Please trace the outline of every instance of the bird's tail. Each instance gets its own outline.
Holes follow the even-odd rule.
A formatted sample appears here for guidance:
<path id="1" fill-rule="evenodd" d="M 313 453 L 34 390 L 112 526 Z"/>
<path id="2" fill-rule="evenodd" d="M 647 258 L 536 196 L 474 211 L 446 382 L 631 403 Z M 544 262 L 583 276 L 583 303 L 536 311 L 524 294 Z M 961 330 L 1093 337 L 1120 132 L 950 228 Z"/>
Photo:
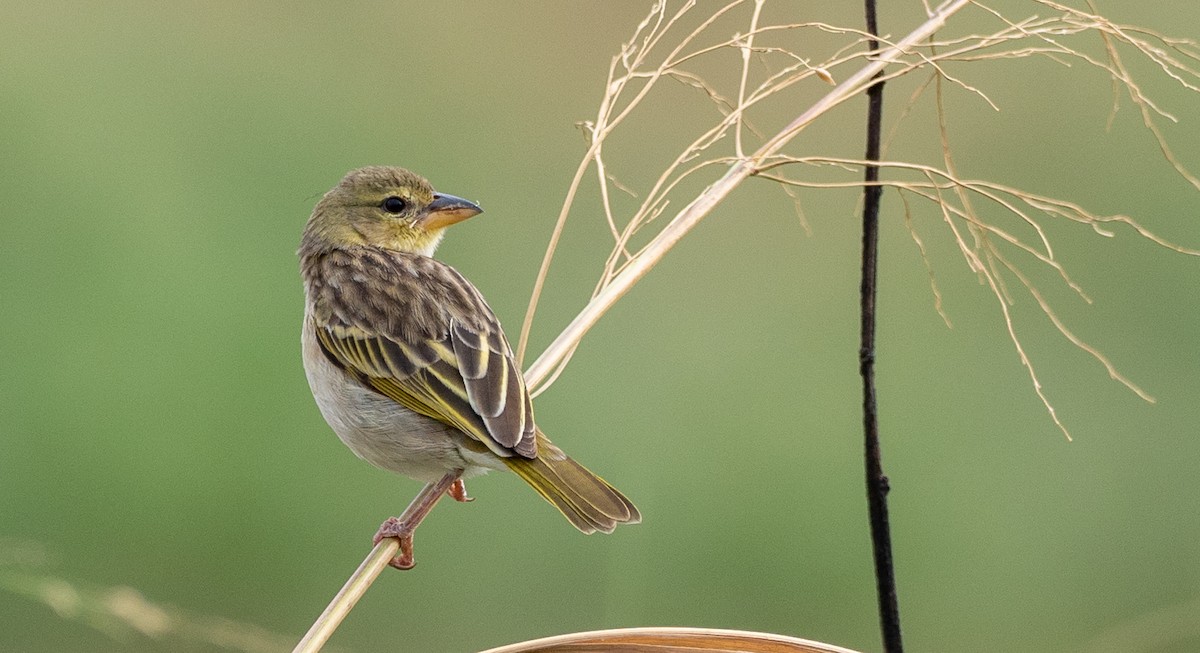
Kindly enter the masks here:
<path id="1" fill-rule="evenodd" d="M 598 531 L 610 534 L 619 523 L 640 523 L 641 515 L 632 502 L 608 483 L 563 453 L 539 432 L 538 442 L 539 456 L 531 459 L 515 456 L 502 459 L 510 468 L 560 511 L 580 531 L 588 534 Z"/>

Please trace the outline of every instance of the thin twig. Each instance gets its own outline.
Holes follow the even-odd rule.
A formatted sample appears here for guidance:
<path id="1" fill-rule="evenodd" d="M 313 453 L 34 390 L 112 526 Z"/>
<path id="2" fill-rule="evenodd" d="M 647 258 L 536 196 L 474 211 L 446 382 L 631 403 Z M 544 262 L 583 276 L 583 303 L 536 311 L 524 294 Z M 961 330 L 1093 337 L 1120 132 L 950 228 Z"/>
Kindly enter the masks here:
<path id="1" fill-rule="evenodd" d="M 315 653 L 321 649 L 374 581 L 395 557 L 400 550 L 400 541 L 394 537 L 385 537 L 378 542 L 293 650 L 293 653 Z M 438 481 L 424 486 L 397 520 L 402 523 L 411 523 L 414 529 L 460 474 L 456 472 L 448 474 Z"/>
<path id="2" fill-rule="evenodd" d="M 677 44 L 625 108 L 614 115 L 619 95 L 635 77 L 633 73 L 663 36 L 695 3 L 687 3 L 670 18 L 664 20 L 667 2 L 657 3 L 648 17 L 635 29 L 635 36 L 610 63 L 608 80 L 595 123 L 590 130 L 591 144 L 573 177 L 533 287 L 516 349 L 516 360 L 519 365 L 523 362 L 537 305 L 572 203 L 587 170 L 608 134 L 621 123 L 649 92 L 655 80 L 668 74 L 671 61 L 703 31 L 725 13 L 743 1 L 736 0 L 716 11 Z M 636 38 L 652 23 L 648 36 L 639 45 Z M 618 65 L 626 71 L 625 75 L 616 76 Z"/>
<path id="3" fill-rule="evenodd" d="M 877 409 L 877 393 L 875 383 L 875 349 L 879 216 L 882 187 L 879 183 L 879 161 L 881 152 L 882 114 L 884 80 L 879 79 L 867 90 L 868 110 L 863 196 L 862 266 L 860 292 L 861 331 L 859 366 L 863 386 L 864 463 L 869 518 L 883 650 L 887 653 L 902 653 L 903 649 L 887 504 L 889 481 L 883 471 Z M 875 0 L 865 0 L 866 27 L 872 36 L 878 34 Z M 872 50 L 878 49 L 879 43 L 873 37 L 869 43 Z"/>
<path id="4" fill-rule="evenodd" d="M 312 653 L 320 650 L 376 578 L 387 566 L 399 550 L 399 542 L 394 538 L 386 538 L 376 545 L 352 575 L 294 649 L 292 653 Z"/>

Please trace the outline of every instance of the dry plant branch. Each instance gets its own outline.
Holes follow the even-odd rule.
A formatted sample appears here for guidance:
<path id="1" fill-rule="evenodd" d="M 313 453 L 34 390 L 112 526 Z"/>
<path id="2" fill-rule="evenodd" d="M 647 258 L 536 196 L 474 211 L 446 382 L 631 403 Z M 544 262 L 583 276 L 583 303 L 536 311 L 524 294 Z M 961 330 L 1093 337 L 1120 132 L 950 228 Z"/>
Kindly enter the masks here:
<path id="1" fill-rule="evenodd" d="M 349 578 L 327 607 L 293 649 L 293 653 L 304 653 L 320 651 L 369 587 L 399 551 L 399 542 L 394 538 L 386 538 L 378 543 Z"/>
<path id="2" fill-rule="evenodd" d="M 723 175 L 687 205 L 645 246 L 614 271 L 589 303 L 525 372 L 529 388 L 538 390 L 566 359 L 597 320 L 718 204 L 815 119 L 866 89 L 874 76 L 907 55 L 944 25 L 948 18 L 969 4 L 969 0 L 952 0 L 940 6 L 928 20 L 899 41 L 885 46 L 870 60 L 748 156 L 735 159 Z M 679 20 L 679 12 L 670 19 L 655 18 L 658 12 L 665 12 L 665 2 L 659 2 L 653 14 L 640 24 L 634 39 L 612 61 L 606 95 L 592 129 L 592 144 L 578 169 L 557 222 L 527 312 L 518 346 L 518 357 L 524 352 L 540 292 L 581 178 L 597 156 L 606 137 L 644 97 L 651 84 L 647 83 L 621 113 L 610 119 L 613 108 L 627 84 L 639 75 L 630 62 L 641 63 L 652 45 L 662 38 L 663 30 L 640 36 L 651 25 L 669 27 Z M 630 235 L 661 210 L 662 189 L 671 187 L 673 173 L 728 130 L 740 124 L 744 110 L 782 88 L 781 81 L 758 93 L 754 93 L 739 107 L 677 157 L 657 183 L 625 230 Z M 663 77 L 681 50 L 698 36 L 715 18 L 741 2 L 734 2 L 724 7 L 686 37 L 652 73 L 652 81 Z M 817 73 L 808 70 L 794 74 L 790 84 Z M 616 71 L 622 63 L 627 74 L 616 77 Z M 865 52 L 849 59 L 867 57 Z"/>
<path id="3" fill-rule="evenodd" d="M 931 20 L 885 50 L 803 114 L 747 155 L 743 127 L 749 110 L 807 78 L 831 79 L 831 72 L 868 57 L 864 31 L 815 22 L 762 26 L 760 3 L 755 3 L 746 32 L 710 45 L 696 45 L 715 19 L 746 2 L 740 0 L 727 4 L 680 39 L 678 46 L 656 58 L 652 50 L 666 42 L 666 31 L 679 26 L 691 3 L 668 15 L 666 3 L 658 3 L 612 63 L 598 118 L 586 124 L 591 141 L 561 210 L 534 287 L 519 343 L 523 355 L 549 267 L 584 173 L 594 163 L 600 178 L 602 205 L 614 242 L 590 302 L 526 371 L 530 387 L 541 393 L 556 379 L 586 331 L 714 207 L 748 177 L 758 175 L 796 187 L 827 188 L 858 186 L 861 182 L 830 183 L 787 178 L 769 171 L 783 162 L 834 165 L 860 169 L 863 161 L 789 157 L 780 152 L 810 122 L 864 89 L 868 68 L 888 80 L 927 68 L 931 75 L 908 102 L 911 107 L 928 88 L 935 88 L 944 167 L 902 162 L 883 163 L 886 167 L 920 170 L 927 182 L 883 182 L 935 203 L 970 269 L 998 298 L 1007 331 L 1034 389 L 1054 423 L 1069 438 L 1069 432 L 1056 413 L 1021 342 L 1008 307 L 1014 300 L 1004 273 L 1010 274 L 1032 295 L 1053 325 L 1071 342 L 1102 363 L 1109 375 L 1149 402 L 1153 398 L 1119 373 L 1109 359 L 1070 332 L 1026 275 L 1010 267 L 999 243 L 1014 246 L 1055 270 L 1067 286 L 1087 302 L 1091 300 L 1057 259 L 1038 215 L 1088 224 L 1099 235 L 1110 236 L 1109 223 L 1123 223 L 1148 240 L 1178 252 L 1191 254 L 1195 251 L 1169 242 L 1127 216 L 1098 216 L 1075 204 L 991 182 L 960 179 L 946 131 L 943 82 L 947 82 L 997 108 L 984 91 L 951 74 L 945 66 L 979 61 L 1041 57 L 1069 66 L 1074 60 L 1101 71 L 1134 102 L 1169 164 L 1190 183 L 1198 183 L 1169 148 L 1154 119 L 1177 120 L 1145 95 L 1118 53 L 1117 45 L 1129 46 L 1186 89 L 1200 90 L 1195 43 L 1108 21 L 1094 12 L 1083 12 L 1055 2 L 1035 0 L 1038 5 L 1052 9 L 1056 15 L 1010 20 L 981 2 L 946 2 L 931 13 Z M 604 145 L 620 122 L 649 97 L 651 86 L 664 79 L 686 79 L 689 86 L 699 86 L 720 112 L 721 119 L 682 150 L 642 196 L 640 204 L 623 225 L 614 212 L 605 180 L 613 175 L 604 158 Z M 757 44 L 756 37 L 795 30 L 814 30 L 851 36 L 854 41 L 818 63 L 782 48 Z M 733 101 L 700 76 L 680 67 L 707 54 L 732 47 L 742 54 Z M 717 165 L 726 172 L 687 204 L 640 249 L 632 247 L 634 237 L 666 212 L 680 183 Z M 997 31 L 933 40 L 932 36 L 950 14 L 972 4 L 1002 24 Z M 1027 242 L 993 220 L 982 218 L 972 204 L 972 195 L 1002 208 L 1034 232 L 1034 242 Z M 751 55 L 784 54 L 788 63 L 755 86 L 749 73 Z M 1099 58 L 1067 43 L 1068 38 L 1098 33 L 1106 54 Z M 734 152 L 728 156 L 710 156 L 709 150 L 732 131 Z M 930 261 L 925 257 L 937 309 L 948 325 Z M 921 238 L 912 230 L 915 242 L 923 249 Z"/>
<path id="4" fill-rule="evenodd" d="M 313 653 L 321 649 L 378 576 L 393 561 L 404 546 L 398 537 L 385 537 L 379 541 L 295 647 L 292 653 Z M 461 469 L 447 474 L 438 481 L 425 485 L 401 515 L 396 518 L 397 523 L 408 525 L 412 533 L 428 513 L 461 474 Z"/>
<path id="5" fill-rule="evenodd" d="M 1129 216 L 1095 214 L 1077 204 L 1040 195 L 994 182 L 958 178 L 949 171 L 954 167 L 947 154 L 947 169 L 900 161 L 881 161 L 879 165 L 897 172 L 919 174 L 923 181 L 892 178 L 878 183 L 930 202 L 941 212 L 967 265 L 989 288 L 997 299 L 1009 338 L 1028 373 L 1035 392 L 1058 428 L 1069 438 L 1069 432 L 1058 417 L 1024 348 L 1009 309 L 1013 299 L 992 261 L 1016 278 L 1059 332 L 1070 342 L 1097 360 L 1109 376 L 1147 402 L 1154 402 L 1153 397 L 1118 371 L 1112 361 L 1096 348 L 1082 340 L 1068 328 L 1029 277 L 998 248 L 994 237 L 1052 269 L 1070 289 L 1086 302 L 1092 301 L 1056 258 L 1047 237 L 1032 212 L 1063 219 L 1090 227 L 1095 232 L 1106 237 L 1115 237 L 1111 225 L 1123 225 L 1142 237 L 1171 251 L 1200 257 L 1200 251 L 1181 246 L 1159 236 Z M 788 164 L 831 167 L 838 170 L 866 166 L 868 161 L 822 157 L 780 157 L 765 167 L 762 176 L 790 185 L 812 188 L 857 187 L 862 182 L 810 182 L 774 174 L 773 169 Z M 1036 244 L 1032 244 L 980 216 L 969 199 L 974 195 L 1016 217 L 1030 228 L 1036 237 Z M 935 302 L 940 305 L 940 294 L 934 285 Z M 947 192 L 958 198 L 956 204 L 947 197 Z M 913 238 L 921 245 L 920 237 L 912 230 Z M 972 238 L 964 237 L 964 229 Z"/>

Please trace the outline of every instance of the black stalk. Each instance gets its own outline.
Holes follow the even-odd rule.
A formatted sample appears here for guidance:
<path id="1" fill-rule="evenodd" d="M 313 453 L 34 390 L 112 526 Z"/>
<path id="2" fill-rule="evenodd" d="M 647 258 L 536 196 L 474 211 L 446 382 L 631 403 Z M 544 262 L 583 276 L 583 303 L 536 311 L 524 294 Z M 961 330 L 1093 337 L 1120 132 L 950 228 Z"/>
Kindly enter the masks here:
<path id="1" fill-rule="evenodd" d="M 895 581 L 887 503 L 890 482 L 883 471 L 877 414 L 875 379 L 875 344 L 879 211 L 882 188 L 878 183 L 879 165 L 868 164 L 865 169 L 863 214 L 862 269 L 860 292 L 861 334 L 859 363 L 863 384 L 864 448 L 866 485 L 883 648 L 886 653 L 902 653 L 901 629 Z M 866 161 L 879 162 L 884 82 L 878 80 L 867 90 L 868 108 Z M 865 0 L 867 30 L 873 37 L 878 35 L 875 0 Z M 874 37 L 869 41 L 871 50 L 879 50 L 878 41 Z"/>

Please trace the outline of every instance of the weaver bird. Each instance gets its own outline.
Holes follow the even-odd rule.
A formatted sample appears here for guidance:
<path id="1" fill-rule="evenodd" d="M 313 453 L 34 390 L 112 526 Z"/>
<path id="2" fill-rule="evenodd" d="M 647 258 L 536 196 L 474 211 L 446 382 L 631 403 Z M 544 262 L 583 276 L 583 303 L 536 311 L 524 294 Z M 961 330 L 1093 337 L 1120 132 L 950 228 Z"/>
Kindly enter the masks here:
<path id="1" fill-rule="evenodd" d="M 392 566 L 412 567 L 412 530 L 444 492 L 461 501 L 469 500 L 461 480 L 494 469 L 511 469 L 584 533 L 611 532 L 617 524 L 640 522 L 639 511 L 623 494 L 562 452 L 536 427 L 530 395 L 499 322 L 475 286 L 449 265 L 431 258 L 447 227 L 481 213 L 480 207 L 459 197 L 435 192 L 425 178 L 399 167 L 369 167 L 351 171 L 319 201 L 305 227 L 299 253 L 306 297 L 302 344 L 305 372 L 320 412 L 341 440 L 359 457 L 382 468 L 428 483 L 416 520 L 385 520 L 374 540 L 398 536 L 402 548 Z"/>

